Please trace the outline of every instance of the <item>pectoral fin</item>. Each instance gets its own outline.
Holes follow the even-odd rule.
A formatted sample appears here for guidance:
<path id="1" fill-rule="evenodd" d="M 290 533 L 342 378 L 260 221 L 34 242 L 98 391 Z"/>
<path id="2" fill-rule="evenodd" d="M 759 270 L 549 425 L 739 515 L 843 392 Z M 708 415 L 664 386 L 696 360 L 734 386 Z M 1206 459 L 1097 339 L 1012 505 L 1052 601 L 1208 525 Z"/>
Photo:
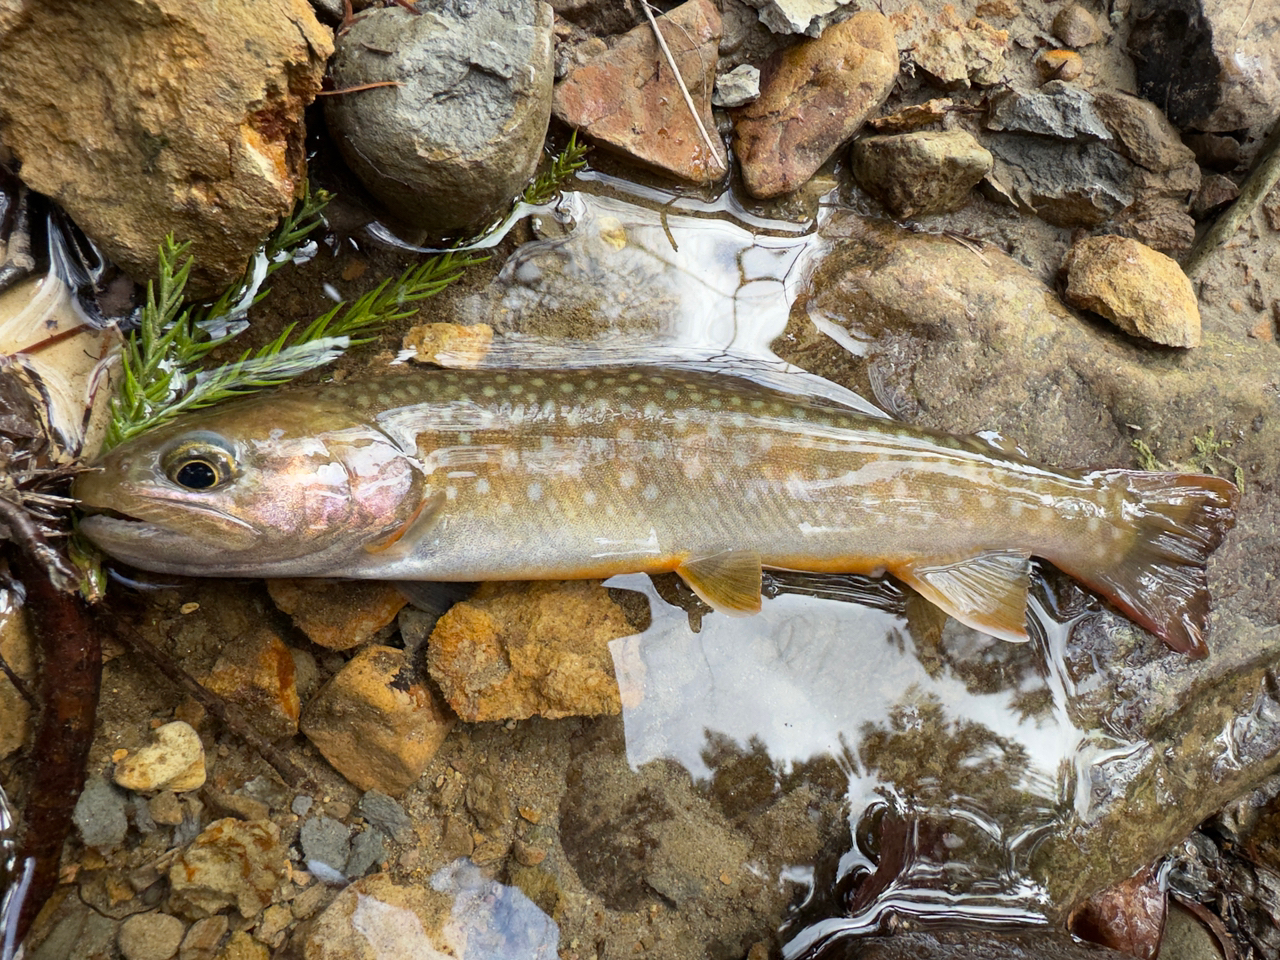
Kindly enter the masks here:
<path id="1" fill-rule="evenodd" d="M 390 532 L 388 536 L 381 540 L 366 544 L 364 548 L 368 553 L 377 555 L 386 553 L 389 557 L 405 552 L 415 543 L 424 532 L 434 525 L 446 500 L 444 492 L 437 492 L 426 497 L 403 523 Z"/>
<path id="2" fill-rule="evenodd" d="M 743 616 L 759 613 L 761 606 L 762 573 L 760 556 L 757 552 L 747 550 L 737 551 L 732 550 L 685 560 L 675 570 L 696 595 L 715 610 L 728 615 Z"/>
<path id="3" fill-rule="evenodd" d="M 1027 641 L 1026 608 L 1031 566 L 1028 553 L 1015 551 L 994 551 L 952 562 L 923 561 L 894 569 L 893 573 L 946 613 L 968 626 L 1001 639 L 1017 642 Z"/>

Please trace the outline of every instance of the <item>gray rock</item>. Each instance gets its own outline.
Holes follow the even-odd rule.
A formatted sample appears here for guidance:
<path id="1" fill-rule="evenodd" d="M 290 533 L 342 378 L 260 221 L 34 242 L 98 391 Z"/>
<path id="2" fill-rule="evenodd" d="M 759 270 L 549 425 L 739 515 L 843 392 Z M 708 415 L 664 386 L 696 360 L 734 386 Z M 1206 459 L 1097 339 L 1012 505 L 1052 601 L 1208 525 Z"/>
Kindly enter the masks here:
<path id="1" fill-rule="evenodd" d="M 1043 86 L 1039 93 L 1025 94 L 1012 91 L 993 99 L 986 126 L 989 130 L 1036 134 L 1069 141 L 1082 142 L 1111 139 L 1111 132 L 1095 108 L 1093 96 L 1081 87 L 1060 81 L 1051 81 Z"/>
<path id="2" fill-rule="evenodd" d="M 503 211 L 532 175 L 540 157 L 550 115 L 552 84 L 552 10 L 547 4 L 532 0 L 472 1 L 425 10 L 416 16 L 399 7 L 367 11 L 340 39 L 330 69 L 337 89 L 390 81 L 401 85 L 326 99 L 326 119 L 346 161 L 376 197 L 398 216 L 434 232 L 481 228 Z"/>
<path id="3" fill-rule="evenodd" d="M 118 945 L 124 960 L 170 960 L 178 950 L 186 930 L 185 924 L 177 917 L 159 913 L 146 913 L 131 916 L 121 924 L 118 937 Z"/>
<path id="4" fill-rule="evenodd" d="M 128 822 L 126 814 L 127 795 L 100 775 L 88 779 L 74 809 L 73 819 L 86 846 L 105 847 L 123 843 L 128 830 Z"/>
<path id="5" fill-rule="evenodd" d="M 1127 160 L 1100 142 L 1069 143 L 1027 134 L 1008 134 L 989 138 L 985 143 L 995 158 L 988 182 L 999 196 L 1023 210 L 1058 226 L 1098 226 L 1135 202 L 1132 166 Z"/>
<path id="6" fill-rule="evenodd" d="M 1163 106 L 1174 126 L 1206 132 L 1222 132 L 1247 129 L 1259 139 L 1273 125 L 1280 96 L 1280 73 L 1277 69 L 1274 36 L 1280 25 L 1280 4 L 1220 2 L 1216 0 L 1145 0 L 1135 5 L 1133 27 L 1127 45 L 1134 57 L 1139 92 L 1144 98 Z"/>
<path id="7" fill-rule="evenodd" d="M 96 912 L 76 896 L 65 899 L 58 907 L 48 933 L 40 943 L 28 942 L 26 957 L 30 960 L 96 960 L 113 956 L 119 923 Z"/>
<path id="8" fill-rule="evenodd" d="M 386 858 L 387 854 L 384 834 L 379 829 L 369 829 L 355 835 L 351 845 L 351 853 L 342 871 L 348 878 L 357 878 L 365 875 L 372 868 Z"/>
<path id="9" fill-rule="evenodd" d="M 1198 350 L 1180 354 L 1146 348 L 1072 313 L 1045 286 L 995 248 L 961 249 L 951 240 L 850 217 L 833 220 L 825 230 L 835 249 L 813 275 L 807 308 L 774 344 L 784 358 L 872 396 L 910 422 L 959 433 L 991 429 L 1025 446 L 1031 457 L 1061 467 L 1135 465 L 1133 424 L 1158 459 L 1186 464 L 1209 425 L 1234 441 L 1228 453 L 1247 479 L 1237 525 L 1208 566 L 1214 605 L 1208 659 L 1194 663 L 1171 653 L 1108 610 L 1080 624 L 1066 668 L 1078 684 L 1071 722 L 1137 745 L 1131 754 L 1094 772 L 1085 823 L 1046 831 L 1037 842 L 1034 875 L 1047 879 L 1050 901 L 1061 909 L 1130 875 L 1166 851 L 1209 814 L 1280 768 L 1280 706 L 1268 681 L 1280 650 L 1280 630 L 1275 621 L 1280 585 L 1272 576 L 1280 551 L 1272 532 L 1280 521 L 1280 504 L 1264 492 L 1280 477 L 1280 400 L 1271 388 L 1275 345 L 1207 331 Z M 860 356 L 849 356 L 809 323 L 809 316 L 820 316 L 858 341 Z M 1235 467 L 1216 461 L 1229 475 Z"/>
<path id="10" fill-rule="evenodd" d="M 838 18 L 838 12 L 851 0 L 745 0 L 758 10 L 760 19 L 772 32 L 780 34 L 801 34 L 816 38 Z"/>
<path id="11" fill-rule="evenodd" d="M 340 873 L 344 871 L 351 854 L 352 827 L 328 817 L 317 816 L 303 822 L 299 840 L 305 861 L 317 861 L 326 865 Z"/>
<path id="12" fill-rule="evenodd" d="M 728 72 L 717 76 L 712 99 L 713 105 L 726 108 L 739 107 L 751 102 L 760 96 L 760 68 L 747 64 L 743 64 Z"/>
<path id="13" fill-rule="evenodd" d="M 874 937 L 860 940 L 856 956 L 861 960 L 1126 960 L 1130 955 L 1093 944 L 1074 940 L 1067 932 L 1038 929 L 1010 933 L 983 931 L 924 933 L 909 933 L 887 937 Z"/>
<path id="14" fill-rule="evenodd" d="M 290 806 L 291 812 L 299 816 L 305 816 L 314 804 L 314 799 L 308 795 L 300 794 L 294 798 Z"/>
<path id="15" fill-rule="evenodd" d="M 956 130 L 914 132 L 895 135 L 865 137 L 855 142 L 852 151 L 852 171 L 859 185 L 878 198 L 896 216 L 901 218 L 957 210 L 968 202 L 972 189 L 992 170 L 993 156 L 968 132 Z"/>
<path id="16" fill-rule="evenodd" d="M 391 797 L 376 790 L 369 790 L 361 797 L 356 806 L 357 812 L 373 825 L 398 842 L 404 843 L 412 841 L 414 837 L 413 824 L 403 807 Z"/>

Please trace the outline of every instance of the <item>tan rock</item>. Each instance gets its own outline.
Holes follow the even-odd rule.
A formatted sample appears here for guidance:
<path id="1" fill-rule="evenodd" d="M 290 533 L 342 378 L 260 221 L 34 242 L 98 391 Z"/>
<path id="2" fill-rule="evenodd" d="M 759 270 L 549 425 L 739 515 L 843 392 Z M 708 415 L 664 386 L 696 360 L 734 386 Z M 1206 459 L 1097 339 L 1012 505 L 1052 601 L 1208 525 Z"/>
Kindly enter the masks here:
<path id="1" fill-rule="evenodd" d="M 407 601 L 393 585 L 378 581 L 337 582 L 304 579 L 300 580 L 267 580 L 268 590 L 277 607 L 292 617 L 295 625 L 315 643 L 332 650 L 347 650 L 366 642 L 380 630 L 390 624 Z"/>
<path id="2" fill-rule="evenodd" d="M 855 133 L 869 115 L 884 102 L 898 75 L 898 54 L 892 27 L 888 19 L 877 12 L 861 12 L 827 29 L 820 37 L 776 53 L 762 68 L 760 99 L 734 113 L 734 147 L 741 161 L 744 184 L 753 197 L 768 198 L 798 189 Z"/>
<path id="3" fill-rule="evenodd" d="M 220 914 L 196 921 L 187 931 L 179 951 L 178 960 L 215 960 L 218 946 L 229 927 L 229 918 L 225 915 Z"/>
<path id="4" fill-rule="evenodd" d="M 493 328 L 487 324 L 426 323 L 412 327 L 405 335 L 402 342 L 402 349 L 411 352 L 415 361 L 447 367 L 472 368 L 478 366 L 492 346 L 494 334 Z"/>
<path id="5" fill-rule="evenodd" d="M 158 727 L 153 733 L 151 742 L 117 763 L 114 774 L 115 783 L 126 789 L 142 792 L 148 792 L 165 789 L 177 792 L 197 789 L 204 784 L 206 777 L 204 749 L 197 731 L 184 721 L 175 721 Z"/>
<path id="6" fill-rule="evenodd" d="M 319 692 L 305 707 L 300 728 L 335 768 L 361 790 L 377 789 L 389 795 L 400 795 L 416 781 L 439 748 L 454 720 L 417 678 L 404 650 L 374 645 L 361 650 Z"/>
<path id="7" fill-rule="evenodd" d="M 613 47 L 575 68 L 554 89 L 552 114 L 605 146 L 624 153 L 663 172 L 700 183 L 716 182 L 727 173 L 727 157 L 715 129 L 711 108 L 722 16 L 712 0 L 690 0 L 657 19 L 658 23 L 716 151 L 713 158 L 695 124 L 669 66 L 648 23 L 636 27 L 617 40 Z"/>
<path id="8" fill-rule="evenodd" d="M 1175 261 L 1135 240 L 1113 236 L 1086 237 L 1073 245 L 1065 264 L 1068 276 L 1065 298 L 1068 302 L 1106 317 L 1127 333 L 1170 346 L 1194 347 L 1200 344 L 1200 319 L 1196 297 L 1190 281 Z"/>
<path id="9" fill-rule="evenodd" d="M 215 5 L 177 0 L 73 0 L 56 4 L 25 4 L 0 37 L 0 139 L 20 159 L 22 179 L 32 188 L 53 197 L 114 261 L 140 281 L 156 273 L 158 245 L 167 234 L 194 241 L 195 265 L 190 292 L 218 290 L 240 275 L 253 248 L 291 207 L 305 175 L 303 110 L 315 97 L 332 47 L 331 33 L 320 25 L 306 0 L 230 0 Z"/>
<path id="10" fill-rule="evenodd" d="M 1047 82 L 1055 80 L 1070 81 L 1077 79 L 1082 75 L 1084 65 L 1081 56 L 1074 51 L 1053 49 L 1042 51 L 1035 59 L 1035 64 L 1043 81 Z"/>
<path id="11" fill-rule="evenodd" d="M 303 944 L 303 960 L 381 960 L 392 957 L 466 957 L 465 930 L 450 922 L 454 903 L 454 894 L 436 890 L 427 884 L 396 885 L 386 873 L 360 878 L 345 888 L 315 921 Z"/>
<path id="12" fill-rule="evenodd" d="M 223 648 L 205 684 L 211 690 L 242 709 L 255 730 L 272 739 L 288 737 L 297 733 L 301 706 L 296 685 L 296 674 L 293 654 L 276 633 L 268 627 L 263 627 L 234 641 Z"/>
<path id="13" fill-rule="evenodd" d="M 896 217 L 905 218 L 960 209 L 969 201 L 972 190 L 992 168 L 993 156 L 968 132 L 962 130 L 918 132 L 860 138 L 852 148 L 852 171 L 859 184 L 879 199 Z"/>
<path id="14" fill-rule="evenodd" d="M 952 10 L 940 28 L 931 31 L 911 48 L 910 57 L 918 67 L 933 77 L 940 86 L 948 90 L 976 86 L 990 86 L 1001 82 L 1004 66 L 1004 56 L 1009 44 L 1008 31 L 993 28 L 980 18 L 960 22 Z"/>
<path id="15" fill-rule="evenodd" d="M 608 643 L 635 632 L 624 614 L 597 581 L 483 584 L 471 600 L 454 605 L 440 620 L 430 638 L 427 655 L 429 672 L 459 716 L 466 721 L 615 714 L 621 709 Z"/>
<path id="16" fill-rule="evenodd" d="M 217 960 L 269 960 L 272 952 L 267 946 L 257 941 L 245 931 L 235 931 L 218 955 Z"/>
<path id="17" fill-rule="evenodd" d="M 1053 35 L 1068 47 L 1078 48 L 1098 42 L 1103 39 L 1103 34 L 1094 15 L 1079 4 L 1072 4 L 1058 11 L 1053 20 Z"/>
<path id="18" fill-rule="evenodd" d="M 169 905 L 174 912 L 192 919 L 202 919 L 233 905 L 245 918 L 252 918 L 272 902 L 274 891 L 288 876 L 287 850 L 281 839 L 279 827 L 271 821 L 241 821 L 228 818 L 212 822 L 174 861 L 169 870 L 171 891 Z"/>
<path id="19" fill-rule="evenodd" d="M 5 603 L 10 598 L 6 591 L 0 591 L 0 655 L 31 690 L 36 678 L 33 642 L 26 615 L 21 608 Z M 21 747 L 26 737 L 31 716 L 31 706 L 6 676 L 0 673 L 0 760 Z"/>

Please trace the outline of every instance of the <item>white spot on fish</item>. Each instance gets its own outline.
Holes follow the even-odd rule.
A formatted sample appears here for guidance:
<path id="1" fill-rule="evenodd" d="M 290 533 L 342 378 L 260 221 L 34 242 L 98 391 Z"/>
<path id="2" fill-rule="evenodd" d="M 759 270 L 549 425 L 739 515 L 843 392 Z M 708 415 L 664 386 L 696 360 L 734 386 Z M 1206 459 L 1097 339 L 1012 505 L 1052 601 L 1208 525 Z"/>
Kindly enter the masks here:
<path id="1" fill-rule="evenodd" d="M 488 480 L 484 478 L 479 478 L 476 482 L 474 490 L 480 494 L 485 494 L 489 493 L 491 488 Z"/>
<path id="2" fill-rule="evenodd" d="M 452 501 L 457 498 L 458 491 L 456 487 L 451 485 L 445 487 L 446 500 Z"/>
<path id="3" fill-rule="evenodd" d="M 623 469 L 618 476 L 619 485 L 625 490 L 634 487 L 637 482 L 637 477 L 634 471 L 629 469 Z"/>
<path id="4" fill-rule="evenodd" d="M 1097 533 L 1101 528 L 1102 520 L 1096 516 L 1089 516 L 1086 522 L 1086 527 L 1090 533 Z"/>
<path id="5" fill-rule="evenodd" d="M 960 489 L 954 486 L 951 486 L 946 489 L 945 494 L 946 499 L 952 503 L 960 502 L 961 497 Z"/>
<path id="6" fill-rule="evenodd" d="M 528 485 L 526 492 L 527 496 L 530 501 L 537 502 L 541 500 L 543 491 L 541 484 L 537 482 L 533 482 Z"/>
<path id="7" fill-rule="evenodd" d="M 496 388 L 490 385 L 486 385 L 486 386 L 482 388 L 482 392 L 483 396 L 488 397 L 494 397 L 496 394 Z"/>
<path id="8" fill-rule="evenodd" d="M 643 497 L 648 501 L 653 501 L 657 499 L 659 491 L 655 484 L 650 483 L 645 487 L 642 493 Z"/>
<path id="9" fill-rule="evenodd" d="M 763 434 L 758 438 L 757 447 L 760 453 L 768 453 L 771 449 L 773 445 L 773 438 L 767 434 Z"/>
<path id="10" fill-rule="evenodd" d="M 738 449 L 734 449 L 731 459 L 735 467 L 745 467 L 749 463 L 749 459 L 745 451 Z"/>
<path id="11" fill-rule="evenodd" d="M 617 434 L 617 439 L 621 442 L 628 443 L 635 440 L 635 432 L 631 428 L 623 427 L 618 429 Z"/>
<path id="12" fill-rule="evenodd" d="M 472 441 L 472 435 L 468 432 L 458 433 L 457 440 L 460 445 L 469 445 Z"/>
<path id="13" fill-rule="evenodd" d="M 978 497 L 980 506 L 985 509 L 990 509 L 994 507 L 996 503 L 996 499 L 991 493 L 984 492 Z"/>
<path id="14" fill-rule="evenodd" d="M 705 470 L 705 465 L 701 457 L 695 456 L 684 460 L 682 464 L 683 472 L 686 479 L 695 480 L 701 477 Z"/>
<path id="15" fill-rule="evenodd" d="M 597 502 L 597 494 L 592 490 L 589 489 L 584 491 L 582 499 L 584 504 L 589 507 L 594 506 Z"/>
<path id="16" fill-rule="evenodd" d="M 892 488 L 892 493 L 895 498 L 905 500 L 909 495 L 909 488 L 907 484 L 904 480 L 899 479 L 894 481 Z"/>

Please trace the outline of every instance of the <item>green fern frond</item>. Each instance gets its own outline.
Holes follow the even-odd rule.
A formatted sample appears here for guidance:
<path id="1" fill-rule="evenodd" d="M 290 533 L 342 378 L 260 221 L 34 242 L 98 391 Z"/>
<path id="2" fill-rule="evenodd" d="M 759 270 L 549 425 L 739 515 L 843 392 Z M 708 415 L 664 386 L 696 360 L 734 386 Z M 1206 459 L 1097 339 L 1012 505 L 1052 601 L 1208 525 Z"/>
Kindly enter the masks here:
<path id="1" fill-rule="evenodd" d="M 591 146 L 578 143 L 576 130 L 571 133 L 570 138 L 564 150 L 554 158 L 549 168 L 538 175 L 526 188 L 522 196 L 524 202 L 533 205 L 540 205 L 550 202 L 560 190 L 564 188 L 576 172 L 586 165 L 585 157 Z"/>

